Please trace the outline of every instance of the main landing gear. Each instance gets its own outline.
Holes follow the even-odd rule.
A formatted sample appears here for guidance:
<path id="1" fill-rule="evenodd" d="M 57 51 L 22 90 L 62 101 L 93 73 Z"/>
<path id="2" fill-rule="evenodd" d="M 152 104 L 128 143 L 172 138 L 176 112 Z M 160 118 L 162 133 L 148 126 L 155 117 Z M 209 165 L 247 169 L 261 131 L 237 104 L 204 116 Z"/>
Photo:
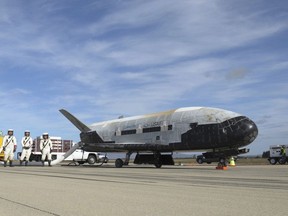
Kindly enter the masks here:
<path id="1" fill-rule="evenodd" d="M 127 153 L 126 154 L 125 160 L 123 163 L 123 160 L 119 158 L 117 159 L 116 159 L 115 163 L 115 167 L 117 168 L 121 168 L 124 166 L 122 165 L 127 165 L 129 164 L 130 156 L 131 156 L 133 152 L 129 152 Z"/>
<path id="2" fill-rule="evenodd" d="M 228 162 L 228 161 L 225 157 L 221 157 L 219 160 L 219 161 L 216 167 L 217 170 L 227 170 Z"/>
<path id="3" fill-rule="evenodd" d="M 160 152 L 155 152 L 154 155 L 154 164 L 156 168 L 161 168 L 162 167 L 162 163 L 161 156 Z"/>
<path id="4" fill-rule="evenodd" d="M 219 161 L 218 166 L 220 166 L 227 167 L 228 165 L 228 160 L 224 157 L 220 158 Z"/>
<path id="5" fill-rule="evenodd" d="M 163 164 L 164 165 L 174 165 L 174 161 L 172 155 L 172 153 L 168 154 L 161 154 L 160 152 L 156 151 L 157 152 L 149 153 L 144 153 L 140 154 L 138 151 L 134 160 L 134 164 L 151 164 L 155 165 L 156 168 L 161 168 Z M 116 168 L 120 168 L 124 166 L 122 165 L 128 165 L 129 163 L 130 157 L 132 153 L 133 152 L 128 152 L 126 155 L 125 161 L 123 163 L 123 160 L 119 158 L 115 160 L 115 166 Z"/>
<path id="6" fill-rule="evenodd" d="M 158 151 L 156 151 L 152 153 L 141 153 L 143 154 L 137 153 L 137 154 L 134 161 L 134 164 L 151 164 L 155 166 L 157 168 L 161 168 L 163 164 L 164 165 L 174 165 L 174 161 L 172 155 L 172 153 L 166 154 L 162 154 Z"/>

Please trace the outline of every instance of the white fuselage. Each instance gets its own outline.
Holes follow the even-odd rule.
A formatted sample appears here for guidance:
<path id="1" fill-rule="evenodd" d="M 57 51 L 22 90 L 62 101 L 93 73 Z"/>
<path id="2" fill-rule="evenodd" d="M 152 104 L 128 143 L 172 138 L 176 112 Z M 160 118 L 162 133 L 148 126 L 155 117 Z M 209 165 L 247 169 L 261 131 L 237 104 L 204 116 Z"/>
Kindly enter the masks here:
<path id="1" fill-rule="evenodd" d="M 104 141 L 113 141 L 116 143 L 155 143 L 164 145 L 169 143 L 180 142 L 181 140 L 181 135 L 189 129 L 191 123 L 197 123 L 198 125 L 215 124 L 220 123 L 232 118 L 240 116 L 240 114 L 222 109 L 203 107 L 189 107 L 187 108 L 183 108 L 157 113 L 145 115 L 131 117 L 96 123 L 92 124 L 90 128 L 97 131 Z M 160 127 L 160 130 L 158 132 L 156 127 Z M 152 131 L 148 131 L 150 127 Z"/>
<path id="2" fill-rule="evenodd" d="M 258 134 L 258 130 L 256 124 L 247 117 L 234 112 L 216 108 L 204 107 L 188 107 L 156 113 L 112 120 L 93 124 L 88 127 L 74 116 L 70 113 L 63 109 L 59 111 L 81 131 L 80 135 L 82 147 L 85 151 L 106 152 L 114 151 L 139 152 L 143 151 L 158 152 L 189 151 L 207 149 L 236 149 L 249 144 L 254 141 Z"/>

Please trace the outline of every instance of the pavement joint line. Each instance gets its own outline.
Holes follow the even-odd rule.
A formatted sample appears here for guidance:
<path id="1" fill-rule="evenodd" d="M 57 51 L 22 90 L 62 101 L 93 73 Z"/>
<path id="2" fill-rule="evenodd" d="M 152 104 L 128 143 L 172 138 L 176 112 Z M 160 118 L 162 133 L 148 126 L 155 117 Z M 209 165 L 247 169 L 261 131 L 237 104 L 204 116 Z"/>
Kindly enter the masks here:
<path id="1" fill-rule="evenodd" d="M 57 216 L 62 216 L 60 215 L 49 211 L 43 210 L 39 208 L 34 207 L 23 203 L 11 200 L 0 196 L 0 199 L 5 200 L 5 201 L 19 205 L 32 209 L 42 212 L 52 215 Z"/>
<path id="2" fill-rule="evenodd" d="M 45 174 L 44 175 L 41 171 L 41 174 L 32 172 L 22 172 L 20 173 L 16 171 L 10 171 L 6 170 L 3 172 L 7 173 L 11 173 L 21 175 L 25 175 L 36 176 L 57 178 L 68 179 L 73 180 L 71 179 L 78 180 L 90 181 L 101 182 L 106 182 L 122 184 L 135 184 L 133 185 L 143 184 L 153 186 L 160 186 L 154 181 L 139 181 L 135 182 L 118 180 L 108 180 L 100 179 L 88 178 L 68 176 L 59 175 Z M 235 186 L 238 187 L 250 187 L 248 188 L 254 187 L 259 189 L 263 188 L 264 189 L 268 189 L 268 187 L 271 189 L 275 189 L 288 190 L 288 188 L 284 187 L 284 189 L 282 184 L 277 186 L 270 186 L 266 184 L 270 182 L 265 182 L 265 178 L 261 185 L 258 185 L 252 184 L 259 181 L 259 179 L 245 179 L 249 181 L 247 182 L 245 181 L 240 184 L 234 184 L 228 181 L 235 179 L 236 178 L 233 178 L 229 179 L 224 182 L 219 180 L 222 178 L 215 177 L 213 181 L 213 182 L 217 184 L 212 186 L 217 187 L 215 186 L 220 187 L 224 186 L 229 187 Z M 190 184 L 188 185 L 192 186 L 196 186 L 199 184 L 205 184 L 206 186 L 211 185 L 211 181 L 202 181 L 204 180 L 199 181 L 199 178 L 193 178 L 192 182 L 191 183 L 189 179 Z M 185 180 L 184 185 L 188 186 L 186 181 Z M 287 184 L 286 180 L 285 182 L 281 182 L 284 184 Z M 276 182 L 281 183 L 278 179 Z M 56 174 L 60 174 L 62 173 L 58 173 Z"/>

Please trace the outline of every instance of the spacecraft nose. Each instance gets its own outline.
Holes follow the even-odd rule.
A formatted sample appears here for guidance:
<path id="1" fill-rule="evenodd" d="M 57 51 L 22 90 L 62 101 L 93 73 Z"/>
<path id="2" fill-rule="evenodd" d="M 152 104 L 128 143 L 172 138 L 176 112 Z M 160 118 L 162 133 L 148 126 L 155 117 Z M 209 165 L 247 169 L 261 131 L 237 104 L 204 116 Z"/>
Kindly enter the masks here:
<path id="1" fill-rule="evenodd" d="M 256 138 L 258 134 L 258 129 L 256 125 L 252 120 L 247 117 L 245 117 L 240 121 L 238 122 L 239 126 L 239 133 L 243 136 L 239 136 L 242 137 L 245 145 L 247 145 L 253 142 Z"/>

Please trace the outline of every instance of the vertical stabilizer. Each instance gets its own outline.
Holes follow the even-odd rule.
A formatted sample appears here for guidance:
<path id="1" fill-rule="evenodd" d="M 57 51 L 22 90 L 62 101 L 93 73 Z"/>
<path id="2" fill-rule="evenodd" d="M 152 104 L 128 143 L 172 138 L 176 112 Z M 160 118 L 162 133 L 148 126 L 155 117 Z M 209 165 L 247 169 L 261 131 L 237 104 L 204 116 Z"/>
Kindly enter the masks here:
<path id="1" fill-rule="evenodd" d="M 63 109 L 62 109 L 60 110 L 59 110 L 70 122 L 82 132 L 87 132 L 91 131 L 91 129 L 83 123 L 70 113 L 67 111 Z"/>
<path id="2" fill-rule="evenodd" d="M 82 142 L 85 143 L 101 143 L 105 142 L 103 140 L 96 131 L 91 131 L 91 129 L 83 123 L 70 113 L 67 111 L 63 109 L 62 109 L 60 110 L 59 110 L 71 123 L 81 131 L 80 137 Z"/>

